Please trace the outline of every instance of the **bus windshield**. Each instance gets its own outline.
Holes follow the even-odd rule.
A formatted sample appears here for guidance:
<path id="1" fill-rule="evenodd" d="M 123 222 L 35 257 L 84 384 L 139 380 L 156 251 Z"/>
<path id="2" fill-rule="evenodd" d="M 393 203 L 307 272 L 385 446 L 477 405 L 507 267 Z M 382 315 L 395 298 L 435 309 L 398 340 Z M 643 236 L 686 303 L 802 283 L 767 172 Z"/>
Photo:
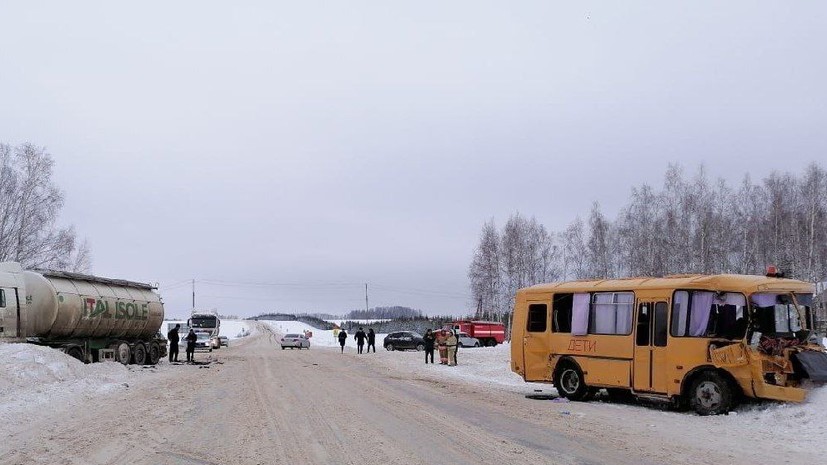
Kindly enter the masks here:
<path id="1" fill-rule="evenodd" d="M 806 329 L 812 303 L 812 296 L 807 294 L 773 293 L 761 293 L 750 296 L 753 307 L 753 318 L 756 323 L 757 330 L 766 335 L 794 336 L 798 332 Z"/>

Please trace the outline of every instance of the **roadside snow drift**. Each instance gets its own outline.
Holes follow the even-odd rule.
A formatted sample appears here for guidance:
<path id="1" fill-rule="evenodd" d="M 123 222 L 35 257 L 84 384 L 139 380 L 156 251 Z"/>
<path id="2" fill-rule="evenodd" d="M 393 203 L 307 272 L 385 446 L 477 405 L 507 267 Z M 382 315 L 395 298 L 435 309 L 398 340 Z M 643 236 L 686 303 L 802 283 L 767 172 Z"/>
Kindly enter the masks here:
<path id="1" fill-rule="evenodd" d="M 129 369 L 120 363 L 112 362 L 85 364 L 55 349 L 24 343 L 0 343 L 0 423 L 6 424 L 16 416 L 56 403 L 65 403 L 81 399 L 90 399 L 102 393 L 125 388 L 124 382 L 130 375 Z"/>

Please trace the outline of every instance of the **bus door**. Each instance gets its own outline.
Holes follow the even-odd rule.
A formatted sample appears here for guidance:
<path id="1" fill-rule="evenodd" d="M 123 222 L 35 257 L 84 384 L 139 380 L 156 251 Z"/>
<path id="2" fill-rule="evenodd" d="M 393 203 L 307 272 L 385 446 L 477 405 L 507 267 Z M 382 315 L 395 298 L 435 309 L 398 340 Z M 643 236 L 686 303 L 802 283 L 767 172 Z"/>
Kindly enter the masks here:
<path id="1" fill-rule="evenodd" d="M 550 349 L 549 342 L 549 306 L 547 301 L 527 301 L 528 308 L 526 326 L 523 341 L 523 352 L 525 368 L 525 381 L 532 381 L 551 380 L 551 374 L 548 361 Z"/>
<path id="2" fill-rule="evenodd" d="M 636 324 L 633 378 L 633 387 L 635 391 L 659 393 L 666 393 L 668 385 L 667 380 L 667 362 L 666 364 L 668 306 L 666 302 L 641 302 L 638 307 Z"/>

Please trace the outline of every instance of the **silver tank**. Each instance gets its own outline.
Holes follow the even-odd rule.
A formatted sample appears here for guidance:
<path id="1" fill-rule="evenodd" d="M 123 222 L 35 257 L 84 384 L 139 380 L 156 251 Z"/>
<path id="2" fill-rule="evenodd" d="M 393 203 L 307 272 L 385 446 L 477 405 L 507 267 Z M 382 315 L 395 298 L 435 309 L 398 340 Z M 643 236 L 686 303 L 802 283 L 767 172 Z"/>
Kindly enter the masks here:
<path id="1" fill-rule="evenodd" d="M 25 317 L 21 318 L 25 337 L 40 337 L 48 339 L 73 338 L 147 338 L 155 335 L 164 319 L 163 303 L 150 285 L 120 280 L 101 278 L 71 273 L 44 271 L 23 271 L 26 294 Z"/>

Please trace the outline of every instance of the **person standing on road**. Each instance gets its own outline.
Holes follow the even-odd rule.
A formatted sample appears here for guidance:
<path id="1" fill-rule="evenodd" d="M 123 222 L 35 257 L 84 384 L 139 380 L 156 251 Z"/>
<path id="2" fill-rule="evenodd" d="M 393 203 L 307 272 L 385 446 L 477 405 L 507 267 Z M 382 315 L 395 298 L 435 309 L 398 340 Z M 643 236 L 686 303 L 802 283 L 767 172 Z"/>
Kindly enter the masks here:
<path id="1" fill-rule="evenodd" d="M 167 337 L 170 345 L 169 352 L 169 362 L 178 362 L 179 344 L 180 338 L 178 332 L 180 328 L 180 324 L 176 324 L 175 327 L 168 332 Z"/>
<path id="2" fill-rule="evenodd" d="M 340 346 L 341 346 L 341 352 L 343 353 L 347 338 L 348 335 L 344 329 L 341 329 L 338 334 L 338 338 Z"/>
<path id="3" fill-rule="evenodd" d="M 457 346 L 458 341 L 453 331 L 449 331 L 446 341 L 447 352 L 448 366 L 457 366 L 456 358 L 456 354 Z"/>
<path id="4" fill-rule="evenodd" d="M 448 361 L 447 355 L 447 351 L 446 342 L 447 336 L 445 330 L 441 330 L 437 332 L 436 337 L 435 337 L 439 352 L 440 364 L 446 365 Z"/>
<path id="5" fill-rule="evenodd" d="M 187 343 L 186 353 L 188 362 L 194 362 L 194 357 L 195 345 L 197 340 L 197 336 L 191 328 L 188 334 L 185 339 Z"/>
<path id="6" fill-rule="evenodd" d="M 428 364 L 429 357 L 430 355 L 430 363 L 433 364 L 434 362 L 434 347 L 436 338 L 434 334 L 431 329 L 428 329 L 423 337 L 424 344 L 425 350 L 425 363 Z"/>
<path id="7" fill-rule="evenodd" d="M 367 335 L 367 352 L 369 353 L 372 346 L 374 354 L 376 352 L 375 343 L 376 335 L 373 329 L 374 328 L 369 328 Z"/>
<path id="8" fill-rule="evenodd" d="M 355 333 L 354 337 L 357 342 L 357 348 L 358 354 L 362 354 L 363 352 L 365 340 L 368 337 L 361 326 L 358 331 Z"/>

